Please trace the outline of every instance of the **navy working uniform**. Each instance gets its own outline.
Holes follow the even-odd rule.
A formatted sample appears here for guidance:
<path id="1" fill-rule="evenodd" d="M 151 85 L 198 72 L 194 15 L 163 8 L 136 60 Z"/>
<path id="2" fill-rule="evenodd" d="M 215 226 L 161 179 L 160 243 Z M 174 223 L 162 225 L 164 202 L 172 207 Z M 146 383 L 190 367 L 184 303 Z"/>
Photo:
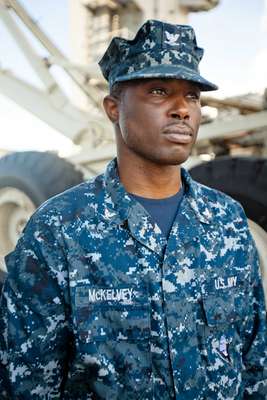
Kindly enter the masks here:
<path id="1" fill-rule="evenodd" d="M 47 202 L 33 215 L 15 251 L 8 256 L 9 276 L 5 286 L 1 309 L 4 316 L 2 329 L 1 360 L 4 365 L 9 350 L 7 370 L 12 399 L 143 399 L 266 399 L 266 327 L 262 288 L 260 280 L 256 250 L 240 205 L 225 195 L 194 182 L 183 169 L 184 195 L 167 243 L 157 225 L 141 205 L 124 191 L 117 174 L 115 160 L 108 167 L 106 174 L 66 192 Z"/>
<path id="2" fill-rule="evenodd" d="M 6 259 L 9 275 L 5 283 L 0 309 L 0 398 L 16 400 L 101 400 L 172 400 L 262 400 L 267 398 L 267 345 L 265 309 L 256 248 L 249 232 L 245 215 L 240 205 L 227 196 L 193 181 L 188 172 L 182 169 L 183 197 L 167 241 L 154 220 L 140 203 L 126 192 L 119 179 L 116 160 L 112 160 L 105 173 L 46 202 L 31 218 L 15 250 Z M 202 90 L 212 90 L 217 87 L 198 75 L 198 65 L 203 53 L 197 46 L 192 28 L 186 26 L 166 24 L 159 21 L 148 21 L 131 41 L 115 38 L 100 63 L 103 73 L 112 85 L 122 80 L 153 77 L 187 79 L 197 83 Z"/>

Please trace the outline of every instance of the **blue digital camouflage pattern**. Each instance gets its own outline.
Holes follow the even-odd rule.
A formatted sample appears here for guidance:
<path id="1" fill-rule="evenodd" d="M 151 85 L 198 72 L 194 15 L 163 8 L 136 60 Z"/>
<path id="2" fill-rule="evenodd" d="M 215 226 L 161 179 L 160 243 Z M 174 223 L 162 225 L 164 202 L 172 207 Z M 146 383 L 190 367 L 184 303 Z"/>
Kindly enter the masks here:
<path id="1" fill-rule="evenodd" d="M 169 78 L 182 79 L 192 81 L 198 84 L 201 90 L 206 91 L 210 91 L 218 89 L 218 87 L 204 78 L 200 75 L 198 66 L 203 56 L 204 50 L 197 46 L 195 33 L 192 27 L 187 25 L 176 25 L 154 20 L 148 20 L 139 30 L 133 40 L 128 40 L 118 37 L 113 38 L 108 48 L 99 63 L 100 67 L 105 78 L 109 82 L 110 88 L 117 82 L 127 81 L 135 79 L 154 78 Z"/>
<path id="2" fill-rule="evenodd" d="M 1 399 L 37 400 L 54 399 L 91 400 L 95 399 L 216 400 L 267 399 L 267 354 L 266 322 L 263 293 L 256 250 L 249 232 L 245 216 L 240 205 L 225 195 L 194 182 L 186 171 L 182 170 L 185 193 L 180 208 L 179 222 L 175 221 L 167 243 L 159 228 L 140 204 L 128 196 L 117 176 L 116 161 L 111 161 L 105 174 L 55 197 L 44 204 L 31 218 L 15 250 L 6 259 L 9 275 L 4 287 L 1 305 Z"/>

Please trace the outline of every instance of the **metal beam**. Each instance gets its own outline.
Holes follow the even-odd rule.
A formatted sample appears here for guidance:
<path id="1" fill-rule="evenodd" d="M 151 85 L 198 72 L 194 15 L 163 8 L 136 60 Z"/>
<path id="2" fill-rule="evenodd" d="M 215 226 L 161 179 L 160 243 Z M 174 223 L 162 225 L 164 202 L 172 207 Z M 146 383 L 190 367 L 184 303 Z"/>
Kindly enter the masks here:
<path id="1" fill-rule="evenodd" d="M 0 0 L 0 4 L 5 8 L 8 9 L 8 8 L 12 9 L 21 20 L 24 24 L 45 49 L 49 52 L 50 55 L 63 60 L 64 61 L 68 61 L 64 54 L 56 47 L 45 33 L 29 15 L 23 7 L 18 0 Z M 95 87 L 91 87 L 87 85 L 88 76 L 78 71 L 69 70 L 68 68 L 63 67 L 66 73 L 70 76 L 73 81 L 88 98 L 88 100 L 100 110 L 101 110 L 102 106 L 102 99 L 101 92 Z"/>
<path id="2" fill-rule="evenodd" d="M 114 142 L 113 144 L 109 144 L 101 147 L 102 148 L 91 149 L 86 147 L 81 149 L 81 150 L 82 151 L 75 155 L 69 156 L 68 159 L 71 162 L 75 164 L 83 165 L 85 166 L 92 163 L 108 161 L 115 157 L 116 153 L 116 146 Z"/>
<path id="3" fill-rule="evenodd" d="M 267 134 L 267 110 L 251 114 L 236 116 L 230 120 L 215 120 L 214 122 L 205 124 L 200 126 L 198 137 L 198 142 L 210 140 L 228 138 L 232 138 L 241 134 L 241 133 L 266 128 L 266 136 Z"/>
<path id="4" fill-rule="evenodd" d="M 27 58 L 27 60 L 41 81 L 44 85 L 47 91 L 51 91 L 52 88 L 57 85 L 55 80 L 49 71 L 43 60 L 39 56 L 36 52 L 33 47 L 29 42 L 25 35 L 11 15 L 7 8 L 3 6 L 0 1 L 0 17 L 4 23 L 9 32 L 13 37 L 16 43 L 20 48 Z"/>
<path id="5" fill-rule="evenodd" d="M 218 108 L 225 108 L 227 107 L 239 109 L 240 111 L 245 112 L 247 113 L 252 112 L 262 111 L 264 108 L 263 100 L 261 104 L 256 104 L 250 101 L 245 98 L 241 98 L 237 99 L 238 98 L 219 99 L 209 96 L 202 96 L 201 99 L 201 105 L 204 106 L 208 106 Z"/>
<path id="6" fill-rule="evenodd" d="M 57 107 L 46 94 L 46 93 L 22 80 L 14 76 L 8 71 L 0 70 L 0 92 L 23 108 L 27 110 L 46 123 L 66 136 L 73 141 L 77 143 L 84 133 L 101 129 L 105 131 L 110 128 L 108 126 L 103 120 L 96 117 L 90 118 L 89 114 L 78 109 L 68 102 L 65 104 L 59 103 Z M 93 138 L 93 133 L 91 137 Z"/>

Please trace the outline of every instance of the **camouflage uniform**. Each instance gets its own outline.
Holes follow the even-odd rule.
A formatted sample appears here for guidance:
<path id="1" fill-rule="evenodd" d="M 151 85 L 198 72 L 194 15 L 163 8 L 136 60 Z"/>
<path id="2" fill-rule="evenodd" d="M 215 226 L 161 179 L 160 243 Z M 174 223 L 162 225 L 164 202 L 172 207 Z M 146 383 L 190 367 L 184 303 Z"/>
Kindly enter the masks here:
<path id="1" fill-rule="evenodd" d="M 15 250 L 6 259 L 9 275 L 4 288 L 1 306 L 1 355 L 2 399 L 70 399 L 74 400 L 97 399 L 224 400 L 267 399 L 267 381 L 266 324 L 263 292 L 259 274 L 257 253 L 249 232 L 245 216 L 240 205 L 226 195 L 196 183 L 186 171 L 182 170 L 185 192 L 178 215 L 167 242 L 159 228 L 140 204 L 126 193 L 117 176 L 116 161 L 111 161 L 105 174 L 66 192 L 48 201 L 32 216 Z M 4 388 L 11 393 L 9 397 L 4 394 Z"/>

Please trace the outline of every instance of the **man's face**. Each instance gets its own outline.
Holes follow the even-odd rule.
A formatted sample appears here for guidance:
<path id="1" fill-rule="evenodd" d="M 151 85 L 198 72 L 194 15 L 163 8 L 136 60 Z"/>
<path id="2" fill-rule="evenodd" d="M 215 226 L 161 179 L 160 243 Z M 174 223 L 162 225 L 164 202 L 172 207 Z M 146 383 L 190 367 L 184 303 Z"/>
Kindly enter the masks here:
<path id="1" fill-rule="evenodd" d="M 150 79 L 144 80 L 133 81 L 126 85 L 123 89 L 117 104 L 117 119 L 115 122 L 119 153 L 125 151 L 129 155 L 148 160 L 154 163 L 164 165 L 177 165 L 182 163 L 189 157 L 193 144 L 195 143 L 201 117 L 200 96 L 200 91 L 197 85 L 189 81 L 172 79 Z"/>

